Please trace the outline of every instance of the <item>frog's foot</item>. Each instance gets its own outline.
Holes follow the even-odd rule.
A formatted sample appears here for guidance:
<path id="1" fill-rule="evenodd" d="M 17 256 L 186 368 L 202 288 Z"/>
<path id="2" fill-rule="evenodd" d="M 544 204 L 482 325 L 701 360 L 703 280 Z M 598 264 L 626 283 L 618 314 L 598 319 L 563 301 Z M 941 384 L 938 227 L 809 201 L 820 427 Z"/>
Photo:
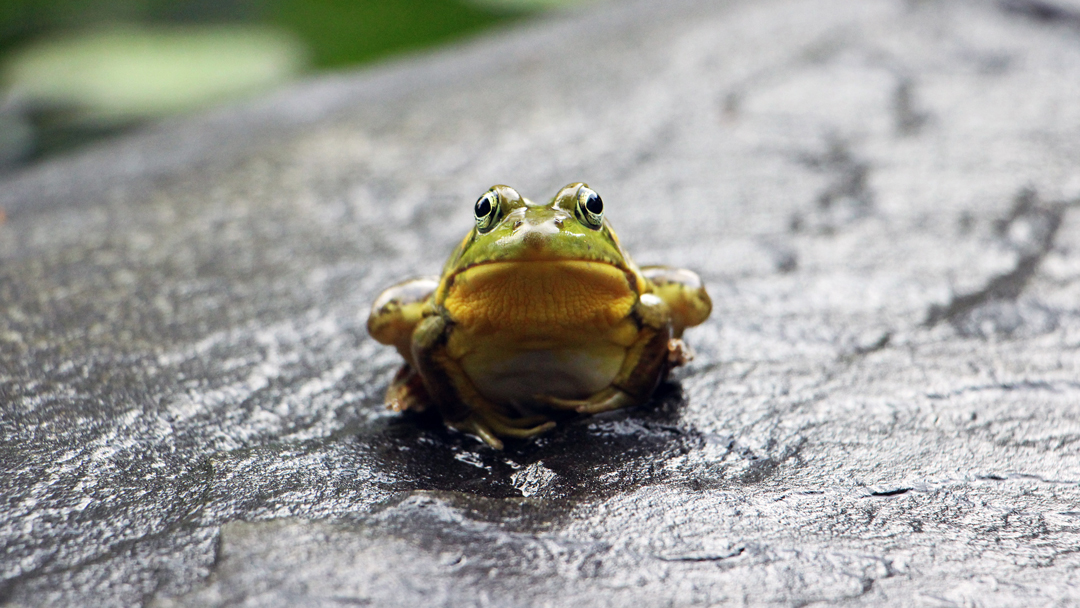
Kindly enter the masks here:
<path id="1" fill-rule="evenodd" d="M 513 418 L 491 411 L 474 410 L 468 417 L 460 421 L 447 422 L 447 425 L 460 431 L 478 436 L 490 446 L 498 451 L 504 447 L 498 436 L 509 437 L 526 438 L 547 432 L 556 426 L 555 422 L 551 421 L 542 416 L 534 416 L 518 418 Z"/>
<path id="2" fill-rule="evenodd" d="M 608 387 L 583 400 L 570 400 L 549 396 L 537 395 L 535 399 L 559 409 L 576 411 L 580 413 L 592 414 L 614 410 L 636 404 L 636 400 L 625 392 L 613 387 Z"/>
<path id="3" fill-rule="evenodd" d="M 667 350 L 668 350 L 667 357 L 669 368 L 679 367 L 693 360 L 694 356 L 693 350 L 680 339 L 676 338 L 668 341 Z"/>
<path id="4" fill-rule="evenodd" d="M 400 412 L 408 410 L 419 411 L 425 410 L 430 401 L 421 377 L 412 367 L 406 364 L 399 369 L 387 390 L 385 397 L 385 402 L 388 408 L 396 412 Z"/>
<path id="5" fill-rule="evenodd" d="M 446 421 L 447 426 L 464 433 L 477 436 L 495 450 L 503 450 L 503 444 L 493 432 L 492 430 L 478 420 L 474 416 L 470 416 L 463 420 L 454 422 Z"/>

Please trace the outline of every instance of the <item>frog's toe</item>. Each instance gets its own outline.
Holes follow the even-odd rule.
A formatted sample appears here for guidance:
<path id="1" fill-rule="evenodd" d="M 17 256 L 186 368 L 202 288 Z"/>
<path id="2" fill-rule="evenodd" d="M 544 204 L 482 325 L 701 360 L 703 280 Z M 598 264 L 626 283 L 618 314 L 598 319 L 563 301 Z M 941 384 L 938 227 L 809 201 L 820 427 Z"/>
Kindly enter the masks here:
<path id="1" fill-rule="evenodd" d="M 591 399 L 581 406 L 576 409 L 581 413 L 593 414 L 620 409 L 634 404 L 635 400 L 627 394 L 619 390 L 613 390 L 611 395 L 599 400 L 593 400 Z"/>
<path id="2" fill-rule="evenodd" d="M 422 378 L 407 364 L 397 372 L 386 392 L 385 401 L 388 408 L 396 412 L 400 412 L 408 410 L 423 411 L 428 406 L 429 398 L 422 382 Z"/>
<path id="3" fill-rule="evenodd" d="M 485 402 L 473 404 L 473 416 L 482 419 L 486 424 L 494 426 L 513 428 L 521 428 L 538 426 L 550 419 L 546 416 L 542 415 L 522 416 L 513 416 L 503 409 L 497 407 L 493 404 Z"/>
<path id="4" fill-rule="evenodd" d="M 527 438 L 542 434 L 554 428 L 557 424 L 552 421 L 548 421 L 541 424 L 530 427 L 520 427 L 497 424 L 492 425 L 492 429 L 497 435 L 521 438 Z"/>
<path id="5" fill-rule="evenodd" d="M 584 404 L 589 402 L 585 400 L 575 400 L 563 399 L 547 395 L 533 395 L 533 400 L 557 409 L 563 410 L 576 411 Z"/>
<path id="6" fill-rule="evenodd" d="M 555 427 L 556 423 L 541 416 L 511 419 L 497 414 L 475 412 L 463 420 L 449 423 L 451 427 L 463 432 L 477 436 L 494 449 L 499 450 L 503 449 L 503 444 L 499 437 L 529 438 L 547 432 Z"/>
<path id="7" fill-rule="evenodd" d="M 680 339 L 676 338 L 668 341 L 668 351 L 667 360 L 670 367 L 677 367 L 685 365 L 694 359 L 694 351 Z"/>
<path id="8" fill-rule="evenodd" d="M 521 438 L 533 436 L 547 431 L 554 427 L 555 423 L 542 416 L 533 416 L 516 418 L 510 417 L 491 411 L 477 410 L 469 418 L 477 418 L 495 434 L 501 436 L 517 437 Z"/>
<path id="9" fill-rule="evenodd" d="M 477 436 L 495 450 L 502 450 L 504 446 L 502 442 L 493 432 L 489 427 L 478 420 L 473 416 L 469 416 L 464 420 L 453 422 L 446 422 L 447 425 L 461 432 Z"/>
<path id="10" fill-rule="evenodd" d="M 395 412 L 402 412 L 408 410 L 420 412 L 425 410 L 427 406 L 427 402 L 425 396 L 420 395 L 413 391 L 398 387 L 389 389 L 385 398 L 386 407 Z"/>
<path id="11" fill-rule="evenodd" d="M 635 400 L 623 391 L 613 388 L 608 388 L 593 395 L 587 399 L 581 400 L 570 400 L 547 396 L 537 397 L 542 401 L 558 409 L 573 410 L 580 413 L 593 414 L 620 409 L 634 404 Z"/>

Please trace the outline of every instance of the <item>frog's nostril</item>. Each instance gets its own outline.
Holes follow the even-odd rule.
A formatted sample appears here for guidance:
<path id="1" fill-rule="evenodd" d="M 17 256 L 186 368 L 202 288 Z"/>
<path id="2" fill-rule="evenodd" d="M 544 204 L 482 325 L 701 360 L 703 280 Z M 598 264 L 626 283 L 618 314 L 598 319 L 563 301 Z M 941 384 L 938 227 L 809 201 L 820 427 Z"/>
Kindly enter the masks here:
<path id="1" fill-rule="evenodd" d="M 513 224 L 513 230 L 516 231 L 522 224 L 521 220 L 517 221 Z"/>

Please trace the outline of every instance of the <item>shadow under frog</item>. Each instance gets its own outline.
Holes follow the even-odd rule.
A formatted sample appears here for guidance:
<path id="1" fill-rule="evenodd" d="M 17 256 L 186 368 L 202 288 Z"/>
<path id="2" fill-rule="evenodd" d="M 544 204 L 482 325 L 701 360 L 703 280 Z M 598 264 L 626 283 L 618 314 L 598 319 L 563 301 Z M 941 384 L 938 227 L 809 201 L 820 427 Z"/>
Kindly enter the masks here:
<path id="1" fill-rule="evenodd" d="M 469 435 L 448 429 L 436 413 L 407 413 L 391 420 L 379 431 L 360 440 L 372 447 L 373 467 L 398 480 L 395 490 L 442 490 L 490 498 L 594 498 L 623 492 L 664 481 L 663 462 L 700 447 L 704 440 L 695 429 L 680 425 L 680 411 L 686 403 L 679 384 L 665 381 L 647 403 L 641 406 L 588 417 L 566 415 L 554 432 L 527 440 L 508 441 L 503 451 L 492 450 Z"/>

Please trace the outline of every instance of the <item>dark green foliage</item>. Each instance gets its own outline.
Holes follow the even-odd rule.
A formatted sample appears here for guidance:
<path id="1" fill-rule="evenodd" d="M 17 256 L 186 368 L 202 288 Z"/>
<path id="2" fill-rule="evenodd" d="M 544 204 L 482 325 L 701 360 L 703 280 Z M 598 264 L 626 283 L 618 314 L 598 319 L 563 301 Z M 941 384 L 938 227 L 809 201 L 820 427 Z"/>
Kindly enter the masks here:
<path id="1" fill-rule="evenodd" d="M 0 55 L 36 37 L 59 31 L 121 23 L 179 24 L 237 22 L 274 25 L 296 34 L 310 48 L 313 68 L 341 67 L 402 50 L 420 48 L 519 17 L 523 13 L 476 6 L 460 0 L 226 0 L 1 0 L 0 5 Z"/>
<path id="2" fill-rule="evenodd" d="M 292 31 L 307 43 L 312 53 L 313 66 L 319 68 L 344 66 L 397 51 L 419 48 L 469 32 L 475 31 L 515 17 L 512 13 L 494 11 L 451 0 L 278 0 L 268 12 L 266 20 Z"/>

